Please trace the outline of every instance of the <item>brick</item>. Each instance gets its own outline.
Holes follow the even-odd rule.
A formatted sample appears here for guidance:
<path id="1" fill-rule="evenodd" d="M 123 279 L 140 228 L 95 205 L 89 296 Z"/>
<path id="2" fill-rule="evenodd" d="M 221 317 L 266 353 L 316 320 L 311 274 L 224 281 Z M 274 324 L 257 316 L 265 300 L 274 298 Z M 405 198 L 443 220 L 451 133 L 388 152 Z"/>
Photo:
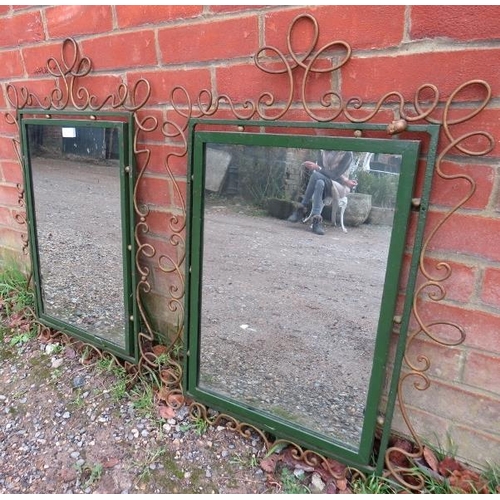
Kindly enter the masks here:
<path id="1" fill-rule="evenodd" d="M 167 273 L 158 269 L 154 275 L 154 280 L 153 289 L 155 293 L 164 296 L 164 308 L 166 304 L 177 305 L 180 314 L 182 313 L 184 301 L 184 284 L 180 274 L 176 268 L 176 264 L 184 264 L 177 260 L 171 261 L 167 256 L 161 257 L 159 256 L 162 268 L 166 270 L 171 269 L 173 271 Z M 181 265 L 181 274 L 184 267 L 184 265 Z"/>
<path id="2" fill-rule="evenodd" d="M 149 162 L 146 167 L 147 156 L 147 153 L 140 153 L 136 155 L 137 167 L 138 172 L 146 166 L 145 172 L 154 174 L 158 173 L 168 175 L 166 164 L 167 155 L 174 153 L 183 154 L 178 148 L 168 148 L 163 145 L 155 144 L 148 144 L 138 143 L 138 150 L 148 150 L 150 155 Z M 171 174 L 175 176 L 182 175 L 186 175 L 186 164 L 187 160 L 186 156 L 180 157 L 173 155 L 168 158 L 168 166 Z"/>
<path id="3" fill-rule="evenodd" d="M 102 75 L 94 76 L 92 75 L 78 80 L 75 88 L 74 95 L 76 101 L 78 105 L 83 105 L 84 101 L 78 100 L 77 95 L 78 89 L 82 88 L 86 88 L 91 96 L 94 96 L 91 100 L 94 106 L 101 105 L 110 95 L 116 97 L 113 100 L 117 101 L 118 93 L 118 88 L 122 81 L 120 77 L 113 75 Z M 119 112 L 124 111 L 123 107 L 119 107 L 115 110 Z M 109 106 L 109 99 L 108 102 L 107 106 Z"/>
<path id="4" fill-rule="evenodd" d="M 21 253 L 24 245 L 23 239 L 23 235 L 25 235 L 25 232 L 16 230 L 12 228 L 8 227 L 4 227 L 0 226 L 0 237 L 1 247 L 13 250 L 18 253 Z"/>
<path id="5" fill-rule="evenodd" d="M 47 24 L 47 30 L 50 38 L 74 37 L 78 35 L 91 34 L 96 34 L 111 31 L 113 26 L 111 5 L 61 5 L 59 6 L 47 8 L 45 12 Z"/>
<path id="6" fill-rule="evenodd" d="M 484 277 L 481 290 L 481 294 L 480 299 L 486 304 L 498 307 L 500 306 L 500 269 L 494 268 L 487 268 L 484 273 Z"/>
<path id="7" fill-rule="evenodd" d="M 500 7 L 496 5 L 463 5 L 459 6 L 443 5 L 411 6 L 411 21 L 410 38 L 417 39 L 445 37 L 455 40 L 467 41 L 476 40 L 488 40 L 500 38 L 500 26 L 498 22 L 500 15 Z"/>
<path id="8" fill-rule="evenodd" d="M 496 81 L 497 76 L 494 67 L 488 62 L 500 56 L 500 50 L 494 49 L 487 50 L 478 49 L 457 51 L 450 58 L 450 52 L 445 50 L 406 55 L 401 55 L 397 57 L 377 56 L 363 58 L 359 57 L 352 57 L 350 62 L 342 69 L 342 92 L 345 97 L 357 95 L 365 101 L 376 101 L 388 92 L 397 91 L 403 94 L 406 101 L 413 101 L 417 90 L 422 84 L 431 83 L 438 87 L 442 99 L 447 99 L 459 86 L 471 80 L 471 68 L 474 68 L 474 78 L 492 82 Z M 457 97 L 457 102 L 465 100 L 484 99 L 484 94 L 478 85 Z M 397 74 L 399 78 L 395 80 L 386 78 L 388 74 Z M 500 89 L 494 87 L 493 97 L 497 97 Z"/>
<path id="9" fill-rule="evenodd" d="M 500 460 L 500 427 L 497 422 L 489 431 L 485 432 L 478 431 L 477 426 L 469 426 L 455 425 L 450 429 L 449 438 L 457 447 L 456 455 L 458 459 L 484 470 L 488 464 L 498 464 Z"/>
<path id="10" fill-rule="evenodd" d="M 370 5 L 366 6 L 342 5 L 340 6 L 320 6 L 272 12 L 265 15 L 265 45 L 270 45 L 276 47 L 286 54 L 288 50 L 286 42 L 287 36 L 291 23 L 296 16 L 303 13 L 311 14 L 317 19 L 319 26 L 319 37 L 315 52 L 330 42 L 341 40 L 346 42 L 352 46 L 353 50 L 383 48 L 399 45 L 403 40 L 405 6 L 382 6 Z M 292 34 L 292 47 L 296 52 L 309 46 L 312 32 L 311 22 L 306 21 L 296 25 Z"/>
<path id="11" fill-rule="evenodd" d="M 168 22 L 196 17 L 203 13 L 203 7 L 194 5 L 116 5 L 116 11 L 117 19 L 119 27 L 124 28 L 139 26 L 147 24 L 160 25 Z"/>
<path id="12" fill-rule="evenodd" d="M 444 174 L 448 176 L 453 176 L 458 175 L 471 177 L 475 184 L 475 191 L 471 198 L 462 206 L 463 208 L 478 209 L 485 209 L 488 205 L 492 190 L 495 174 L 495 169 L 489 166 L 477 164 L 459 165 L 444 161 L 446 162 L 442 162 L 441 169 Z M 453 207 L 463 200 L 463 198 L 471 193 L 471 185 L 468 180 L 463 178 L 453 179 L 442 178 L 436 173 L 433 180 L 433 186 L 430 199 L 430 203 L 434 205 Z"/>
<path id="13" fill-rule="evenodd" d="M 292 94 L 294 101 L 300 100 L 302 88 L 302 74 L 296 74 L 292 83 L 287 74 L 269 75 L 252 64 L 220 67 L 216 69 L 216 77 L 218 94 L 228 94 L 235 102 L 243 102 L 250 99 L 256 102 L 263 92 L 269 92 L 275 97 L 276 101 L 286 103 L 293 88 Z M 314 102 L 331 90 L 330 80 L 319 74 L 311 74 L 306 83 L 306 99 L 308 103 Z M 284 106 L 274 104 L 276 110 L 269 111 L 262 106 L 267 116 L 275 116 Z M 316 66 L 325 67 L 324 60 Z"/>
<path id="14" fill-rule="evenodd" d="M 467 121 L 450 126 L 450 131 L 455 139 L 469 133 L 482 131 L 491 134 L 494 138 L 500 136 L 500 122 L 499 118 L 500 110 L 489 104 L 487 108 L 482 110 L 477 116 Z M 484 151 L 488 145 L 488 142 L 478 134 L 467 140 L 466 146 L 473 151 Z M 466 109 L 452 109 L 448 117 L 454 120 L 458 118 L 462 118 L 477 109 L 477 105 L 472 105 Z M 495 146 L 492 151 L 488 156 L 500 156 L 500 150 L 498 141 L 494 141 Z M 441 147 L 449 145 L 449 140 L 445 137 L 444 130 L 441 130 L 440 139 L 442 141 Z M 450 153 L 456 154 L 458 149 L 452 149 Z M 483 93 L 482 100 L 486 97 Z"/>
<path id="15" fill-rule="evenodd" d="M 165 211 L 151 210 L 148 214 L 146 222 L 147 222 L 151 235 L 160 236 L 170 235 L 173 230 L 178 231 L 185 225 L 185 213 L 181 210 L 175 211 L 178 213 L 172 213 L 172 210 Z"/>
<path id="16" fill-rule="evenodd" d="M 187 194 L 187 183 L 185 179 L 176 178 L 175 181 L 171 181 L 172 187 L 173 198 L 172 199 L 172 206 L 177 207 L 175 208 L 181 209 L 186 206 Z"/>
<path id="17" fill-rule="evenodd" d="M 140 238 L 141 244 L 146 244 L 154 248 L 154 255 L 153 259 L 142 256 L 141 257 L 148 266 L 154 271 L 151 276 L 150 281 L 157 293 L 163 293 L 166 297 L 170 296 L 168 283 L 169 279 L 169 273 L 166 273 L 159 268 L 160 263 L 159 258 L 165 256 L 161 260 L 161 266 L 165 269 L 173 262 L 178 263 L 179 265 L 183 264 L 185 253 L 185 247 L 181 244 L 174 245 L 169 238 L 173 233 L 169 232 L 168 237 L 164 236 L 156 236 L 150 233 L 140 233 Z M 185 238 L 184 230 L 181 234 L 181 238 Z M 151 250 L 145 249 L 150 256 Z"/>
<path id="18" fill-rule="evenodd" d="M 164 207 L 168 207 L 172 205 L 172 198 L 171 185 L 167 178 L 144 176 L 141 180 L 138 186 L 138 200 L 155 206 Z"/>
<path id="19" fill-rule="evenodd" d="M 208 8 L 209 11 L 215 13 L 231 13 L 250 10 L 255 11 L 267 9 L 271 6 L 255 5 L 209 5 Z"/>
<path id="20" fill-rule="evenodd" d="M 128 33 L 120 33 L 108 36 L 99 36 L 82 42 L 82 53 L 91 59 L 95 70 L 98 71 L 112 69 L 128 68 L 136 66 L 142 66 L 157 65 L 155 39 L 153 31 L 147 30 L 138 32 Z"/>
<path id="21" fill-rule="evenodd" d="M 157 332 L 165 332 L 164 336 L 171 336 L 176 330 L 180 321 L 182 324 L 182 316 L 179 321 L 179 312 L 172 312 L 169 307 L 166 307 L 167 302 L 164 295 L 159 294 L 152 292 L 144 295 L 144 303 L 146 306 L 146 310 L 150 312 L 148 319 L 151 323 L 152 328 Z M 170 341 L 164 340 L 165 344 Z"/>
<path id="22" fill-rule="evenodd" d="M 9 208 L 0 206 L 0 225 L 7 226 L 14 225 L 14 220 L 12 216 L 11 211 Z"/>
<path id="23" fill-rule="evenodd" d="M 441 418 L 433 414 L 431 410 L 423 411 L 412 407 L 407 409 L 410 422 L 420 439 L 439 449 L 443 449 L 443 444 L 447 442 L 447 437 L 450 424 L 448 418 Z M 396 405 L 391 427 L 392 431 L 403 435 L 413 439 L 409 429 L 402 417 L 399 405 Z"/>
<path id="24" fill-rule="evenodd" d="M 23 75 L 24 71 L 19 51 L 15 50 L 2 50 L 0 53 L 0 67 L 2 68 L 2 72 L 0 76 L 3 79 L 7 79 L 19 77 Z"/>
<path id="25" fill-rule="evenodd" d="M 15 184 L 23 182 L 23 175 L 21 167 L 17 161 L 4 161 L 0 161 L 0 166 L 3 180 L 6 182 Z"/>
<path id="26" fill-rule="evenodd" d="M 470 386 L 491 392 L 500 397 L 500 356 L 492 356 L 485 354 L 474 352 L 469 352 L 467 355 L 467 359 L 465 365 L 464 378 L 464 382 Z"/>
<path id="27" fill-rule="evenodd" d="M 0 205 L 4 206 L 17 207 L 18 203 L 19 193 L 16 186 L 4 184 L 0 184 Z"/>
<path id="28" fill-rule="evenodd" d="M 30 78 L 29 80 L 17 81 L 11 82 L 17 93 L 17 99 L 22 100 L 22 90 L 23 86 L 29 92 L 35 96 L 34 99 L 36 103 L 36 97 L 41 101 L 41 105 L 37 102 L 36 106 L 39 107 L 46 106 L 47 102 L 45 98 L 51 94 L 55 87 L 53 79 L 40 79 Z M 12 88 L 7 95 L 7 97 L 11 106 L 16 109 L 23 107 L 25 107 L 25 103 L 16 101 L 16 94 Z"/>
<path id="29" fill-rule="evenodd" d="M 437 265 L 443 262 L 451 266 L 451 275 L 445 280 L 440 283 L 445 289 L 446 299 L 467 304 L 473 297 L 475 293 L 476 283 L 476 267 L 454 261 L 449 258 L 436 259 L 429 257 L 425 257 L 424 262 L 425 270 L 431 273 L 433 279 L 439 279 L 445 277 L 445 269 L 438 269 Z M 422 274 L 419 267 L 417 276 L 416 291 L 422 285 L 427 282 L 427 278 Z M 423 294 L 434 293 L 438 293 L 438 288 L 431 286 L 423 290 Z M 406 278 L 401 284 L 401 288 L 405 289 L 407 285 Z M 410 255 L 405 256 L 406 264 L 409 265 Z"/>
<path id="30" fill-rule="evenodd" d="M 47 74 L 47 62 L 49 58 L 54 58 L 61 63 L 61 52 L 62 46 L 60 42 L 52 43 L 38 44 L 34 46 L 21 48 L 26 71 L 30 76 L 42 74 Z M 32 85 L 31 81 L 27 84 Z"/>
<path id="31" fill-rule="evenodd" d="M 428 358 L 430 362 L 429 368 L 425 373 L 434 379 L 439 379 L 443 381 L 460 382 L 462 368 L 465 358 L 464 348 L 443 346 L 423 336 L 414 340 L 408 347 L 406 351 L 409 361 L 419 369 L 425 369 L 425 363 L 417 361 L 419 356 L 424 356 Z M 391 357 L 394 356 L 396 347 L 394 343 L 391 344 Z"/>
<path id="32" fill-rule="evenodd" d="M 138 134 L 138 140 L 142 142 L 159 141 L 164 141 L 165 137 L 162 132 L 162 126 L 165 120 L 165 115 L 163 111 L 164 110 L 147 108 L 139 110 L 136 114 L 138 124 L 134 124 L 135 129 Z M 148 130 L 141 130 L 140 127 L 147 129 Z M 152 129 L 156 125 L 156 128 Z"/>
<path id="33" fill-rule="evenodd" d="M 0 137 L 0 157 L 3 161 L 7 160 L 16 161 L 17 157 L 16 153 L 12 139 L 5 137 Z"/>
<path id="34" fill-rule="evenodd" d="M 150 105 L 164 104 L 171 102 L 171 93 L 175 87 L 183 87 L 188 93 L 192 102 L 196 101 L 201 90 L 211 88 L 211 79 L 209 70 L 205 69 L 198 69 L 180 70 L 162 70 L 147 72 L 142 71 L 138 73 L 133 73 L 129 74 L 128 79 L 132 86 L 141 78 L 148 80 L 151 86 L 151 96 L 149 102 Z M 185 103 L 183 92 L 175 92 L 174 98 L 181 103 Z"/>
<path id="35" fill-rule="evenodd" d="M 439 417 L 447 419 L 451 422 L 464 425 L 473 425 L 478 429 L 486 432 L 491 429 L 498 428 L 499 423 L 498 418 L 500 410 L 500 399 L 488 397 L 466 389 L 432 380 L 428 389 L 421 391 L 414 389 L 413 383 L 419 379 L 411 376 L 403 386 L 403 393 L 408 404 L 423 411 L 431 412 Z"/>
<path id="36" fill-rule="evenodd" d="M 5 112 L 0 112 L 1 113 L 0 118 L 0 135 L 5 136 L 13 136 L 17 135 L 17 128 L 15 124 L 9 123 L 5 117 Z M 15 117 L 15 111 L 11 111 L 12 116 Z M 2 100 L 2 95 L 0 92 L 0 100 Z"/>
<path id="37" fill-rule="evenodd" d="M 253 55 L 258 50 L 258 21 L 256 17 L 244 17 L 242 18 L 189 24 L 184 26 L 166 28 L 159 30 L 158 37 L 161 53 L 161 62 L 168 64 L 185 64 L 191 62 L 201 62 L 217 60 L 222 60 Z"/>
<path id="38" fill-rule="evenodd" d="M 40 11 L 34 11 L 17 14 L 11 17 L 0 18 L 0 47 L 16 47 L 23 44 L 39 42 L 44 40 L 44 34 Z"/>
<path id="39" fill-rule="evenodd" d="M 452 322 L 461 326 L 465 333 L 465 339 L 462 346 L 488 351 L 493 355 L 500 355 L 500 315 L 472 309 L 468 309 L 443 303 L 434 303 L 429 300 L 419 305 L 419 313 L 423 316 L 424 323 L 428 324 L 434 321 Z M 454 342 L 458 341 L 460 336 L 456 329 L 443 324 L 432 327 L 432 330 L 436 337 L 444 341 L 450 342 Z"/>
<path id="40" fill-rule="evenodd" d="M 495 260 L 500 260 L 500 219 L 473 215 L 455 213 L 442 225 L 430 242 L 428 249 L 443 251 L 458 252 L 463 255 L 467 255 Z M 445 214 L 429 211 L 427 221 L 426 235 L 432 229 L 442 220 Z"/>

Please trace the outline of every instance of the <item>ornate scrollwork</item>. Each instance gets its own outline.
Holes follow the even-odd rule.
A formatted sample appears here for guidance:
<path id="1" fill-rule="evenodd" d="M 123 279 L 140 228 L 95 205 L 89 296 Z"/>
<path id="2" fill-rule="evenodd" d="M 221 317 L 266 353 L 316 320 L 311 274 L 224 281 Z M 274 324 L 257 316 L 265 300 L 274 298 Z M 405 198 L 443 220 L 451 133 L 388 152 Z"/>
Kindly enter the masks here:
<path id="1" fill-rule="evenodd" d="M 493 149 L 494 139 L 489 133 L 481 131 L 470 132 L 455 138 L 452 126 L 471 120 L 485 108 L 491 99 L 491 87 L 483 80 L 472 80 L 461 85 L 453 92 L 442 108 L 439 89 L 431 83 L 422 84 L 416 91 L 411 102 L 395 89 L 367 106 L 358 95 L 346 99 L 333 88 L 309 103 L 308 87 L 312 74 L 330 75 L 348 65 L 353 50 L 345 41 L 334 41 L 316 49 L 319 38 L 319 25 L 313 15 L 298 15 L 291 23 L 287 35 L 288 55 L 269 45 L 259 48 L 254 57 L 255 67 L 269 77 L 264 81 L 270 82 L 276 77 L 286 78 L 286 97 L 279 102 L 273 92 L 266 90 L 255 98 L 238 103 L 228 94 L 215 95 L 211 89 L 201 89 L 193 99 L 184 87 L 176 86 L 171 90 L 169 119 L 160 125 L 154 116 L 139 117 L 137 112 L 147 104 L 151 93 L 149 81 L 140 78 L 132 88 L 120 83 L 115 92 L 100 100 L 80 82 L 91 73 L 92 64 L 89 58 L 80 56 L 77 42 L 69 37 L 63 42 L 60 59 L 50 58 L 47 62 L 47 70 L 56 80 L 56 85 L 49 95 L 41 98 L 26 88 L 7 84 L 7 98 L 12 107 L 17 110 L 33 107 L 58 111 L 68 109 L 95 111 L 107 108 L 128 110 L 134 113 L 135 120 L 134 153 L 140 162 L 133 198 L 136 217 L 135 234 L 137 249 L 135 264 L 138 275 L 137 302 L 144 330 L 139 333 L 140 363 L 135 367 L 129 367 L 131 372 L 158 371 L 163 385 L 162 402 L 175 409 L 184 402 L 182 391 L 182 355 L 185 284 L 183 270 L 185 259 L 185 225 L 186 215 L 185 194 L 173 172 L 172 161 L 187 156 L 186 130 L 190 119 L 215 117 L 221 110 L 241 121 L 264 120 L 272 123 L 282 119 L 295 104 L 301 105 L 305 114 L 314 122 L 325 123 L 341 120 L 354 124 L 371 122 L 382 111 L 393 110 L 394 119 L 387 127 L 387 134 L 397 134 L 406 130 L 409 124 L 423 122 L 441 125 L 448 143 L 442 150 L 436 162 L 436 174 L 446 181 L 465 180 L 469 186 L 469 192 L 439 220 L 424 242 L 418 267 L 425 281 L 417 290 L 411 311 L 418 325 L 408 336 L 404 360 L 409 372 L 400 378 L 398 386 L 398 402 L 405 422 L 418 447 L 411 452 L 392 447 L 385 451 L 385 463 L 391 474 L 410 489 L 419 490 L 424 486 L 421 476 L 410 483 L 404 477 L 410 471 L 393 463 L 392 458 L 397 451 L 412 460 L 423 455 L 422 444 L 411 423 L 405 403 L 405 388 L 408 380 L 414 379 L 413 387 L 421 392 L 431 385 L 428 373 L 432 360 L 420 353 L 414 362 L 407 353 L 417 337 L 423 335 L 441 345 L 459 345 L 465 340 L 465 331 L 458 323 L 441 320 L 425 321 L 420 310 L 420 299 L 426 296 L 437 303 L 446 297 L 445 281 L 451 276 L 452 268 L 447 262 L 439 262 L 434 270 L 428 270 L 426 256 L 431 240 L 455 212 L 466 203 L 475 192 L 475 180 L 464 174 L 446 174 L 442 167 L 442 159 L 453 150 L 468 156 L 484 156 Z M 153 244 L 143 241 L 149 230 L 147 205 L 138 201 L 139 188 L 150 165 L 151 151 L 146 147 L 139 147 L 139 136 L 159 129 L 172 146 L 164 161 L 165 171 L 180 202 L 180 215 L 171 214 L 168 222 L 169 244 L 176 249 L 176 258 L 158 253 Z M 149 261 L 157 262 L 159 270 L 170 277 L 168 308 L 177 319 L 175 332 L 169 337 L 169 346 L 155 345 L 156 341 L 143 298 L 151 290 Z M 278 443 L 256 428 L 221 413 L 213 418 L 202 404 L 194 402 L 189 406 L 192 415 L 214 425 L 224 420 L 229 428 L 247 437 L 252 431 L 260 436 L 268 449 Z M 454 103 L 459 94 L 474 87 L 483 92 L 485 97 L 471 112 L 454 117 Z M 299 23 L 311 23 L 312 35 L 308 48 L 299 55 L 293 50 L 293 38 Z M 308 463 L 329 463 L 326 458 L 315 452 L 305 451 L 295 443 L 289 443 L 297 457 Z M 436 330 L 444 325 L 457 332 L 456 340 L 442 340 Z M 487 143 L 480 150 L 469 146 L 471 138 Z M 15 116 L 8 112 L 4 115 L 8 123 L 18 125 Z M 26 218 L 20 215 L 17 221 L 25 226 Z M 325 60 L 333 56 L 336 62 L 325 64 Z M 20 160 L 18 141 L 13 141 Z M 294 95 L 300 95 L 300 102 L 294 103 Z M 24 195 L 20 189 L 20 203 Z"/>

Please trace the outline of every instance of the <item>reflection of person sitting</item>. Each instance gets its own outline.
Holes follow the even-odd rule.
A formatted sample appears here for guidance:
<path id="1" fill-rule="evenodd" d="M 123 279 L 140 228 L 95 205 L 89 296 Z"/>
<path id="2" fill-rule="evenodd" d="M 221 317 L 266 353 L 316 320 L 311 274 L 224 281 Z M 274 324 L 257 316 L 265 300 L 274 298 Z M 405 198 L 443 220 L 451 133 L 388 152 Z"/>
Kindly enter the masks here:
<path id="1" fill-rule="evenodd" d="M 349 180 L 345 174 L 349 168 L 353 159 L 353 154 L 349 151 L 327 151 L 321 150 L 321 161 L 322 165 L 309 161 L 304 161 L 303 166 L 312 172 L 303 198 L 292 215 L 287 219 L 291 222 L 297 222 L 301 219 L 304 223 L 312 217 L 312 231 L 316 234 L 323 235 L 322 218 L 321 213 L 325 205 L 329 206 L 334 198 L 338 201 L 338 197 L 335 185 L 337 183 L 344 188 L 344 195 L 353 187 L 357 185 L 356 180 Z M 312 200 L 312 209 L 310 215 L 304 219 L 306 208 Z"/>

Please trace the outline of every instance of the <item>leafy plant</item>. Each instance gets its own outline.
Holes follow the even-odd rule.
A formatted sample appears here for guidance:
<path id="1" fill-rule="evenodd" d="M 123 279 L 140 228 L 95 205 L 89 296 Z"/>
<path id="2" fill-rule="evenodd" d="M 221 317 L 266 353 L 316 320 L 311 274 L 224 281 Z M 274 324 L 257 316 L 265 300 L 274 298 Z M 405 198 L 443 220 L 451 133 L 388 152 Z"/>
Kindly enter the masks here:
<path id="1" fill-rule="evenodd" d="M 358 171 L 355 176 L 358 183 L 356 187 L 356 192 L 359 193 L 370 194 L 372 197 L 372 205 L 378 207 L 387 208 L 391 208 L 395 206 L 398 186 L 398 176 L 389 174 L 377 174 L 366 171 Z"/>
<path id="2" fill-rule="evenodd" d="M 20 346 L 28 342 L 34 335 L 30 332 L 23 332 L 25 333 L 20 333 L 13 335 L 9 342 L 9 345 L 13 347 L 16 346 Z"/>

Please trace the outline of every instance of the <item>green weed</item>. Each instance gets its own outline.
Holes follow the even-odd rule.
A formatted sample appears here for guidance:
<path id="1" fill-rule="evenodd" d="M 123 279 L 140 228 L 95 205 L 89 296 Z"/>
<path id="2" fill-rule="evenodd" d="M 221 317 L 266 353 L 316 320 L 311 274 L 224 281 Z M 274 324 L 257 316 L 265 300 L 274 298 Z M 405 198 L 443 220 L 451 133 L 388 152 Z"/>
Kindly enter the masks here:
<path id="1" fill-rule="evenodd" d="M 128 395 L 128 376 L 126 370 L 112 358 L 102 358 L 97 361 L 96 368 L 99 372 L 109 374 L 113 376 L 115 380 L 111 385 L 109 391 L 115 400 L 120 400 Z"/>
<path id="2" fill-rule="evenodd" d="M 257 466 L 258 464 L 258 460 L 257 458 L 253 453 L 251 457 L 242 457 L 242 456 L 238 454 L 234 456 L 229 460 L 229 463 L 239 465 L 243 467 L 250 467 L 252 468 Z"/>
<path id="3" fill-rule="evenodd" d="M 103 471 L 103 465 L 99 463 L 95 463 L 92 467 L 88 465 L 81 466 L 77 465 L 76 467 L 77 471 L 80 475 L 83 489 L 85 489 L 95 484 L 102 477 Z"/>
<path id="4" fill-rule="evenodd" d="M 500 465 L 493 465 L 488 463 L 487 466 L 482 475 L 487 482 L 487 486 L 490 493 L 494 494 L 496 493 L 500 493 Z"/>
<path id="5" fill-rule="evenodd" d="M 369 475 L 365 479 L 359 478 L 354 481 L 351 486 L 354 494 L 394 494 L 399 492 L 402 489 L 392 480 L 374 475 Z"/>
<path id="6" fill-rule="evenodd" d="M 280 475 L 281 484 L 282 488 L 282 492 L 286 494 L 305 494 L 310 493 L 310 489 L 301 483 L 300 479 L 295 476 L 289 469 L 283 468 Z"/>
<path id="7" fill-rule="evenodd" d="M 19 333 L 14 335 L 10 338 L 9 345 L 12 347 L 19 347 L 26 343 L 33 338 L 34 338 L 34 336 L 32 332 L 25 332 L 23 333 Z"/>
<path id="8" fill-rule="evenodd" d="M 0 310 L 3 311 L 6 317 L 10 318 L 12 314 L 21 312 L 28 308 L 34 307 L 34 293 L 28 286 L 28 280 L 25 274 L 18 269 L 12 266 L 8 266 L 0 271 Z"/>
<path id="9" fill-rule="evenodd" d="M 191 422 L 184 424 L 180 425 L 181 432 L 186 432 L 192 430 L 198 434 L 198 435 L 202 435 L 208 430 L 209 424 L 204 418 L 200 417 L 194 418 Z"/>
<path id="10" fill-rule="evenodd" d="M 142 382 L 136 385 L 131 389 L 130 393 L 133 403 L 133 408 L 142 416 L 149 418 L 151 418 L 154 413 L 154 388 L 152 384 L 147 381 L 140 381 Z"/>

